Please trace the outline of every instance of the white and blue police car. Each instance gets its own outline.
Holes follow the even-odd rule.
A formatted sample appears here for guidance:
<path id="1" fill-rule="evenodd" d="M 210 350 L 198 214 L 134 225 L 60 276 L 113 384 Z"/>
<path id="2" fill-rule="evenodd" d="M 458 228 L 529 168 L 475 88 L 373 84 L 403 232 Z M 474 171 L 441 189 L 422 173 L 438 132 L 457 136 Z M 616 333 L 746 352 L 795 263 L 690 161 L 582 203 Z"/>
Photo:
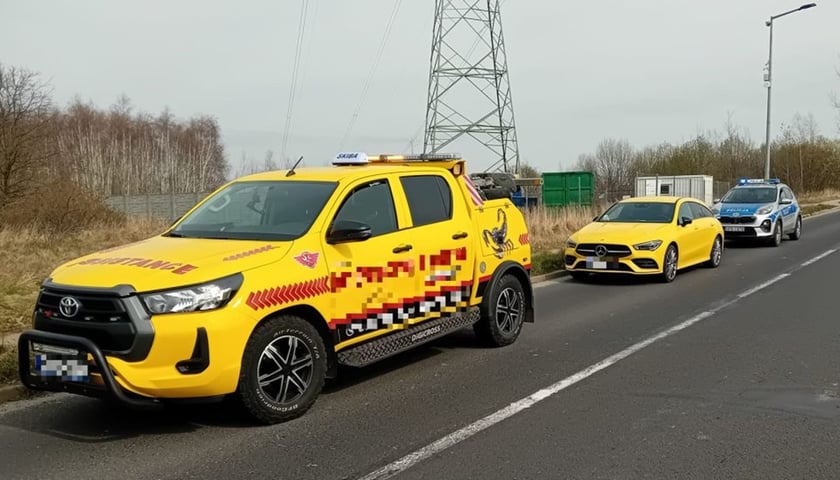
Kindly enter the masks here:
<path id="1" fill-rule="evenodd" d="M 766 241 L 775 246 L 781 245 L 783 234 L 792 240 L 797 240 L 801 237 L 802 227 L 801 208 L 791 188 L 776 178 L 770 179 L 759 179 L 741 178 L 736 186 L 731 189 L 720 199 L 716 199 L 712 211 L 724 227 L 724 231 L 727 240 L 744 239 L 753 239 Z"/>

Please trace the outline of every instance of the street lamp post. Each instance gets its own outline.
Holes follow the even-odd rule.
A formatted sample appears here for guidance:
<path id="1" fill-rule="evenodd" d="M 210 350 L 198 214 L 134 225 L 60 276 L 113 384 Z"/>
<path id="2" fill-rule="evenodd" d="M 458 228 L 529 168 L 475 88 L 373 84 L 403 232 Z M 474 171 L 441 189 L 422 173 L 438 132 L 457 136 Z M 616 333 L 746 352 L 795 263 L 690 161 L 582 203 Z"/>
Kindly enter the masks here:
<path id="1" fill-rule="evenodd" d="M 803 10 L 815 7 L 817 3 L 809 3 L 792 10 L 770 17 L 766 24 L 769 28 L 769 52 L 767 66 L 767 71 L 765 75 L 765 79 L 767 91 L 766 124 L 765 147 L 765 165 L 764 178 L 767 179 L 770 177 L 770 125 L 771 103 L 772 66 L 773 29 L 773 21 L 778 18 Z"/>

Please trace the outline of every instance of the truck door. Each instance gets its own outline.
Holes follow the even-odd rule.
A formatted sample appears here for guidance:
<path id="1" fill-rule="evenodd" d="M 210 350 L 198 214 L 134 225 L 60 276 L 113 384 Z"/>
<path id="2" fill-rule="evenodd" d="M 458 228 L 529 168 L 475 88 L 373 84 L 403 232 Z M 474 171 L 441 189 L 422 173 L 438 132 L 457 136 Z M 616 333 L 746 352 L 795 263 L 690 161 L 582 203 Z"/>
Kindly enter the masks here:
<path id="1" fill-rule="evenodd" d="M 411 241 L 417 265 L 417 274 L 414 278 L 413 288 L 422 301 L 416 305 L 420 310 L 418 318 L 412 319 L 412 323 L 440 317 L 442 313 L 452 313 L 465 307 L 468 303 L 474 277 L 474 265 L 476 237 L 466 204 L 454 177 L 444 173 L 409 172 L 400 175 L 398 186 L 408 208 L 411 227 Z"/>

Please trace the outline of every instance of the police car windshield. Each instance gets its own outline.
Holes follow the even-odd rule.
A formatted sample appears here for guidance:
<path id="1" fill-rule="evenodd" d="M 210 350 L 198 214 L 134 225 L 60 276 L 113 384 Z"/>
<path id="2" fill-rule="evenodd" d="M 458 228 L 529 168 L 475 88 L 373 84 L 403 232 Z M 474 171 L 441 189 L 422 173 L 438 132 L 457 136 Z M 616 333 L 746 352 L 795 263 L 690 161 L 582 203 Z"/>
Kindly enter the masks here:
<path id="1" fill-rule="evenodd" d="M 730 190 L 722 199 L 722 203 L 742 203 L 746 204 L 761 203 L 773 203 L 776 199 L 777 191 L 775 187 L 741 187 Z"/>
<path id="2" fill-rule="evenodd" d="M 204 238 L 243 240 L 288 241 L 298 238 L 307 232 L 337 186 L 336 182 L 284 180 L 280 181 L 245 181 L 233 183 L 214 195 L 181 221 L 168 235 L 175 237 Z"/>
<path id="3" fill-rule="evenodd" d="M 662 202 L 622 202 L 614 205 L 607 210 L 597 221 L 602 222 L 652 223 L 670 223 L 674 217 L 675 204 Z"/>

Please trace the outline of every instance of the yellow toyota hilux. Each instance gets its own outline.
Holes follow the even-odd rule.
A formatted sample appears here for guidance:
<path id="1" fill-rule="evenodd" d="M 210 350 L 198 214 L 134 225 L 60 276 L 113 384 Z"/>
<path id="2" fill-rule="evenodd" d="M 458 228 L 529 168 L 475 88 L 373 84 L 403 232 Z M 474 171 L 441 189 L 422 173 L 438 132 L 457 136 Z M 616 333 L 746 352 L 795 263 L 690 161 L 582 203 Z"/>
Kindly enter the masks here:
<path id="1" fill-rule="evenodd" d="M 162 234 L 142 241 L 85 256 L 61 265 L 43 282 L 34 312 L 33 327 L 19 337 L 21 383 L 30 388 L 112 398 L 137 407 L 163 405 L 168 401 L 233 397 L 258 421 L 274 424 L 303 414 L 313 405 L 326 379 L 335 377 L 339 365 L 362 367 L 468 326 L 490 346 L 504 346 L 517 340 L 524 322 L 534 322 L 533 295 L 530 279 L 531 251 L 524 217 L 508 198 L 488 199 L 467 176 L 463 159 L 448 155 L 368 155 L 353 152 L 337 154 L 332 166 L 264 172 L 233 180 L 209 195 Z"/>

